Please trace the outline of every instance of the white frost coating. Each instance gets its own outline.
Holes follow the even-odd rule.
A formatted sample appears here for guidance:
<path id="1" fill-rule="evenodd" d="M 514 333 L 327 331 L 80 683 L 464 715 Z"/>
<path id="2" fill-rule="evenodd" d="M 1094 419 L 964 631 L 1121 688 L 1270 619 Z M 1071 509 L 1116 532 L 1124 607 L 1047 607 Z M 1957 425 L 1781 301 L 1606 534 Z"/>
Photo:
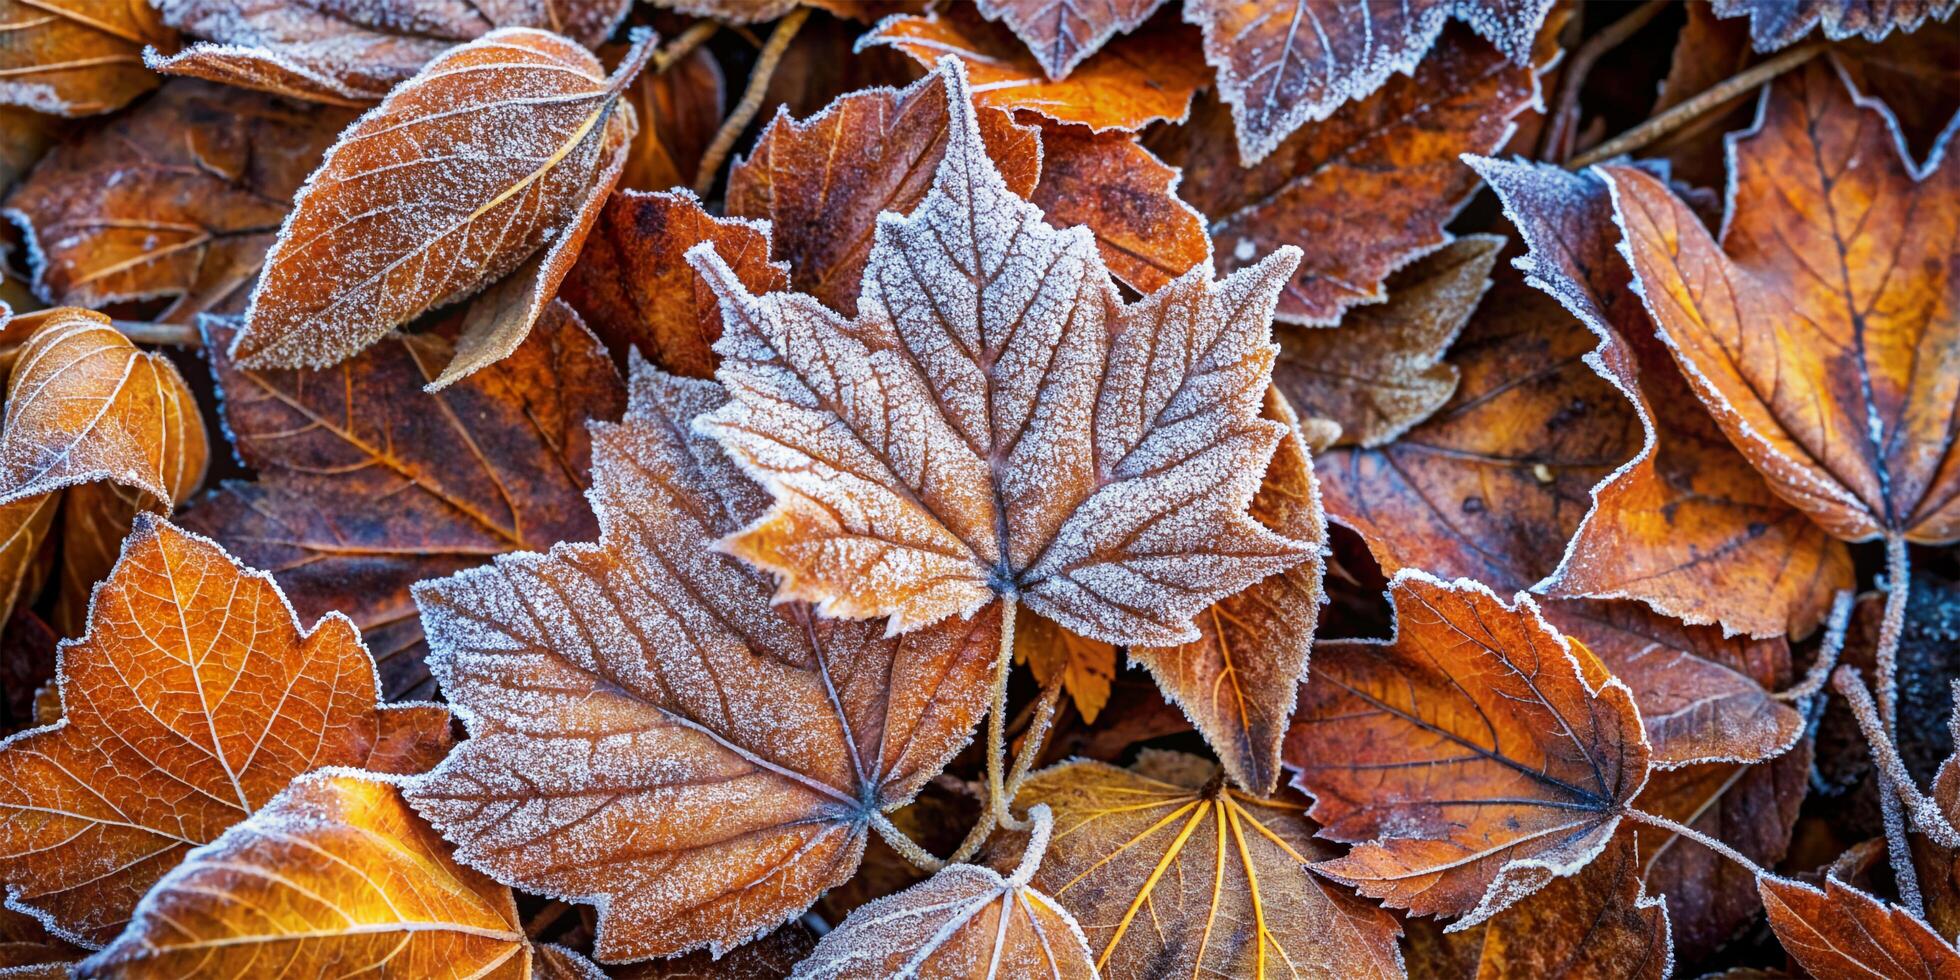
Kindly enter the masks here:
<path id="1" fill-rule="evenodd" d="M 1077 0 L 977 0 L 978 10 L 990 20 L 1005 21 L 1026 45 L 1051 80 L 1059 80 L 1118 33 L 1130 31 L 1144 23 L 1165 0 L 1100 0 L 1080 5 Z"/>
<path id="2" fill-rule="evenodd" d="M 1859 0 L 1713 0 L 1713 11 L 1718 18 L 1749 17 L 1752 45 L 1758 53 L 1767 53 L 1796 42 L 1821 23 L 1825 36 L 1835 42 L 1859 36 L 1870 42 L 1880 42 L 1896 28 L 1903 33 L 1913 33 L 1929 19 L 1944 21 L 1960 6 L 1960 0 L 1901 0 L 1897 2 L 1875 3 Z"/>
<path id="3" fill-rule="evenodd" d="M 1329 3 L 1296 0 L 1249 4 L 1223 0 L 1193 0 L 1185 6 L 1184 20 L 1203 29 L 1206 60 L 1215 68 L 1221 97 L 1232 107 L 1242 164 L 1252 166 L 1268 155 L 1303 123 L 1325 119 L 1344 103 L 1368 96 L 1394 73 L 1412 74 L 1452 16 L 1468 24 L 1517 65 L 1527 64 L 1539 28 L 1552 5 L 1550 0 L 1411 0 L 1398 6 L 1367 0 L 1339 0 Z"/>
<path id="4" fill-rule="evenodd" d="M 894 633 L 976 610 L 1004 591 L 1082 635 L 1117 643 L 1167 645 L 1197 638 L 1189 618 L 1207 604 L 1304 558 L 1305 549 L 1266 530 L 1245 512 L 1284 426 L 1257 418 L 1275 354 L 1268 328 L 1279 290 L 1299 259 L 1290 246 L 1216 284 L 1208 261 L 1133 306 L 1124 306 L 1087 228 L 1051 229 L 1039 209 L 1010 193 L 983 148 L 962 62 L 948 56 L 937 67 L 949 90 L 949 141 L 931 190 L 909 217 L 881 214 L 854 321 L 845 320 L 805 295 L 751 295 L 708 243 L 687 254 L 722 300 L 721 379 L 734 400 L 697 422 L 778 500 L 775 510 L 728 542 L 733 549 L 771 524 L 796 528 L 797 562 L 740 551 L 785 577 L 778 597 L 817 602 L 827 616 L 889 616 Z"/>
<path id="5" fill-rule="evenodd" d="M 166 55 L 153 46 L 146 46 L 142 55 L 145 66 L 161 74 L 200 77 L 191 67 L 201 63 L 222 65 L 233 68 L 226 79 L 236 84 L 288 94 L 299 94 L 286 87 L 274 87 L 257 83 L 259 76 L 238 66 L 263 66 L 260 71 L 290 74 L 313 86 L 315 90 L 349 102 L 375 102 L 387 95 L 387 87 L 363 86 L 350 82 L 351 66 L 338 65 L 329 60 L 313 56 L 311 52 L 297 53 L 284 50 L 200 42 L 187 46 L 173 54 Z"/>

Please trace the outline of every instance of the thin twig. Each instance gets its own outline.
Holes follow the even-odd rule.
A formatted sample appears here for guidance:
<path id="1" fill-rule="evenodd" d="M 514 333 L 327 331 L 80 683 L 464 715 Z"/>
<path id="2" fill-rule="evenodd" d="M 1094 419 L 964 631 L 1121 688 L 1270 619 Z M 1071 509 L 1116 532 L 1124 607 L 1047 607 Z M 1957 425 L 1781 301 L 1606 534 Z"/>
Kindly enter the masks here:
<path id="1" fill-rule="evenodd" d="M 660 74 L 668 70 L 685 58 L 696 48 L 714 36 L 721 27 L 720 23 L 711 19 L 704 19 L 693 24 L 655 54 L 649 70 L 654 74 Z"/>
<path id="2" fill-rule="evenodd" d="M 1887 738 L 1895 737 L 1897 718 L 1897 656 L 1905 619 L 1910 590 L 1910 565 L 1907 545 L 1903 536 L 1893 532 L 1886 539 L 1887 573 L 1887 597 L 1875 654 L 1878 710 Z"/>
<path id="3" fill-rule="evenodd" d="M 1579 47 L 1563 70 L 1559 93 L 1545 142 L 1548 151 L 1566 141 L 1577 125 L 1578 105 L 1581 90 L 1591 71 L 1602 56 L 1619 46 L 1649 23 L 1672 4 L 1674 0 L 1649 0 L 1595 34 Z"/>
<path id="4" fill-rule="evenodd" d="M 1881 778 L 1891 784 L 1911 814 L 1914 827 L 1944 847 L 1960 849 L 1960 830 L 1952 826 L 1937 803 L 1920 792 L 1898 755 L 1895 744 L 1880 728 L 1880 721 L 1871 696 L 1856 671 L 1847 666 L 1839 669 L 1834 676 L 1834 686 L 1844 695 L 1868 742 Z"/>
<path id="5" fill-rule="evenodd" d="M 1041 696 L 1034 705 L 1035 716 L 1016 756 L 1005 788 L 999 795 L 1011 804 L 1042 748 L 1055 714 L 1062 684 L 1061 673 L 1057 673 L 1043 689 Z M 949 864 L 966 862 L 978 852 L 997 825 L 991 796 L 981 817 L 947 860 Z"/>
<path id="6" fill-rule="evenodd" d="M 1809 61 L 1825 49 L 1824 43 L 1814 43 L 1791 49 L 1737 74 L 1583 154 L 1565 162 L 1565 169 L 1576 171 L 1596 163 L 1632 152 L 1664 137 L 1701 116 L 1724 106 L 1769 81 Z"/>
<path id="7" fill-rule="evenodd" d="M 553 900 L 532 918 L 526 929 L 526 937 L 532 940 L 537 939 L 571 908 L 565 901 Z"/>
<path id="8" fill-rule="evenodd" d="M 1756 877 L 1773 877 L 1770 873 L 1743 854 L 1720 840 L 1688 826 L 1654 814 L 1635 809 L 1622 811 L 1627 818 L 1665 830 L 1695 842 L 1735 862 L 1751 872 Z"/>
<path id="9" fill-rule="evenodd" d="M 1774 699 L 1800 703 L 1806 702 L 1820 692 L 1830 676 L 1843 649 L 1855 600 L 1855 594 L 1849 589 L 1839 591 L 1836 595 L 1815 660 L 1799 684 L 1771 695 Z"/>
<path id="10" fill-rule="evenodd" d="M 1876 790 L 1879 800 L 1888 856 L 1902 904 L 1916 915 L 1923 915 L 1924 904 L 1906 835 L 1906 822 L 1901 811 L 1901 799 L 1914 809 L 1915 823 L 1925 828 L 1934 825 L 1921 811 L 1923 798 L 1900 762 L 1873 706 L 1870 695 L 1855 671 L 1847 665 L 1834 674 L 1834 685 L 1850 704 L 1869 745 L 1878 774 Z M 1934 810 L 1936 822 L 1944 823 Z"/>
<path id="11" fill-rule="evenodd" d="M 782 18 L 764 46 L 751 74 L 741 100 L 725 120 L 702 158 L 694 183 L 694 190 L 699 197 L 706 198 L 713 186 L 721 165 L 762 104 L 769 83 L 790 43 L 809 17 L 809 7 L 799 7 Z"/>

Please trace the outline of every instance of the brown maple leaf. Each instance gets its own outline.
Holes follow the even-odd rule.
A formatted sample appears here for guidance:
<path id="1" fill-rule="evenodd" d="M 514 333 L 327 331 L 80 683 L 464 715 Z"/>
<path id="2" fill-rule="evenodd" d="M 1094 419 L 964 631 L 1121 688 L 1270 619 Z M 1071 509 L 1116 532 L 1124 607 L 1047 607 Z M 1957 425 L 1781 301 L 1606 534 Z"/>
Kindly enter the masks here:
<path id="1" fill-rule="evenodd" d="M 451 47 L 501 27 L 529 27 L 555 31 L 593 48 L 614 31 L 631 0 L 524 0 L 481 6 L 472 3 L 402 0 L 153 0 L 165 24 L 214 43 L 194 43 L 173 54 L 147 49 L 144 60 L 155 71 L 267 91 L 294 98 L 354 107 L 372 104 Z"/>
<path id="2" fill-rule="evenodd" d="M 1932 18 L 1943 20 L 1960 7 L 1954 0 L 1903 0 L 1876 4 L 1861 0 L 1807 0 L 1798 4 L 1783 0 L 1714 0 L 1712 10 L 1719 17 L 1747 17 L 1754 46 L 1758 52 L 1770 52 L 1793 43 L 1821 25 L 1825 37 L 1838 42 L 1858 35 L 1870 41 L 1879 41 L 1894 30 L 1911 33 Z"/>
<path id="3" fill-rule="evenodd" d="M 1045 687 L 1059 679 L 1085 724 L 1093 724 L 1110 697 L 1112 684 L 1118 667 L 1118 651 L 1115 645 L 1083 637 L 1026 610 L 1019 610 L 1015 633 L 1015 663 L 1027 662 L 1037 682 Z"/>
<path id="4" fill-rule="evenodd" d="M 754 291 L 785 289 L 791 281 L 785 263 L 771 262 L 771 226 L 766 222 L 713 217 L 688 189 L 654 192 L 615 191 L 600 212 L 583 250 L 563 283 L 561 295 L 621 359 L 628 348 L 636 349 L 665 371 L 689 377 L 712 378 L 716 362 L 711 347 L 722 331 L 720 304 L 706 282 L 683 258 L 687 249 L 707 240 L 729 259 L 739 278 Z"/>
<path id="5" fill-rule="evenodd" d="M 1099 132 L 1111 130 L 1136 131 L 1156 121 L 1179 121 L 1186 117 L 1194 93 L 1208 82 L 1192 31 L 1165 19 L 1105 46 L 1093 56 L 1075 66 L 1066 79 L 1052 80 L 1034 55 L 1006 28 L 982 19 L 977 9 L 957 4 L 926 16 L 889 17 L 858 41 L 859 48 L 876 45 L 895 47 L 929 70 L 948 54 L 961 59 L 971 76 L 976 97 L 981 105 L 1034 113 L 1057 122 L 1083 125 Z"/>
<path id="6" fill-rule="evenodd" d="M 199 312 L 239 312 L 305 174 L 354 114 L 316 107 L 301 109 L 275 99 L 188 81 L 171 82 L 141 106 L 54 148 L 7 200 L 6 207 L 27 237 L 36 293 L 50 302 L 101 308 L 114 303 L 172 298 L 157 319 L 189 324 Z"/>
<path id="7" fill-rule="evenodd" d="M 1477 175 L 1459 160 L 1461 153 L 1491 152 L 1509 140 L 1518 116 L 1539 103 L 1538 68 L 1557 52 L 1549 43 L 1532 64 L 1519 65 L 1465 31 L 1450 31 L 1408 77 L 1396 77 L 1365 100 L 1344 107 L 1327 120 L 1298 132 L 1254 168 L 1241 168 L 1226 107 L 1214 98 L 1202 98 L 1185 125 L 1153 133 L 1147 141 L 1168 163 L 1184 168 L 1180 194 L 1210 218 L 1215 251 L 1225 269 L 1239 268 L 1282 243 L 1299 245 L 1304 260 L 1280 301 L 1279 319 L 1293 324 L 1332 325 L 1349 306 L 1382 302 L 1385 277 L 1405 263 L 1450 241 L 1444 227 L 1478 187 Z"/>
<path id="8" fill-rule="evenodd" d="M 1194 0 L 1185 6 L 1184 19 L 1203 27 L 1206 59 L 1216 69 L 1221 96 L 1232 107 L 1240 156 L 1248 167 L 1259 162 L 1305 122 L 1326 118 L 1345 102 L 1370 96 L 1395 73 L 1414 74 L 1452 16 L 1471 25 L 1513 62 L 1523 67 L 1533 59 L 1534 41 L 1553 4 L 1548 0 L 1416 0 L 1395 4 L 1359 0 Z"/>
<path id="9" fill-rule="evenodd" d="M 1595 508 L 1575 533 L 1562 562 L 1541 587 L 1549 595 L 1637 599 L 1670 616 L 1758 636 L 1806 635 L 1823 619 L 1836 592 L 1855 584 L 1849 552 L 1775 493 L 1700 408 L 1631 288 L 1631 272 L 1620 255 L 1607 184 L 1592 174 L 1571 174 L 1552 166 L 1478 159 L 1471 164 L 1493 185 L 1532 252 L 1523 262 L 1533 284 L 1551 294 L 1601 338 L 1589 362 L 1629 397 L 1646 433 L 1639 455 L 1594 489 Z"/>
<path id="10" fill-rule="evenodd" d="M 1662 898 L 1645 894 L 1632 833 L 1621 831 L 1599 856 L 1573 877 L 1559 879 L 1490 920 L 1483 930 L 1477 976 L 1481 980 L 1522 977 L 1568 980 L 1611 977 L 1626 980 L 1666 980 L 1675 967 L 1668 905 Z"/>
<path id="11" fill-rule="evenodd" d="M 1827 876 L 1822 889 L 1792 880 L 1763 876 L 1758 883 L 1771 927 L 1790 957 L 1819 980 L 1860 980 L 1874 976 L 1900 980 L 1932 980 L 1960 975 L 1960 953 L 1908 909 L 1889 904 Z"/>
<path id="12" fill-rule="evenodd" d="M 473 736 L 410 789 L 409 798 L 458 847 L 460 860 L 531 891 L 600 903 L 597 953 L 608 961 L 734 947 L 792 917 L 856 870 L 870 824 L 908 801 L 966 740 L 984 707 L 1001 624 L 995 613 L 887 638 L 882 624 L 819 619 L 803 604 L 771 604 L 769 576 L 713 548 L 714 542 L 762 512 L 768 501 L 704 436 L 690 435 L 690 421 L 727 398 L 714 383 L 668 377 L 641 363 L 635 370 L 632 405 L 618 426 L 595 426 L 593 504 L 603 530 L 597 544 L 559 544 L 548 554 L 505 555 L 495 564 L 417 586 L 433 669 Z"/>
<path id="13" fill-rule="evenodd" d="M 426 769 L 448 749 L 448 712 L 436 705 L 379 707 L 375 669 L 350 621 L 331 614 L 305 633 L 270 576 L 242 568 L 216 544 L 141 514 L 117 564 L 94 594 L 87 634 L 62 648 L 58 674 L 63 715 L 55 724 L 22 732 L 0 743 L 0 876 L 9 884 L 10 904 L 34 910 L 64 937 L 94 946 L 116 935 L 150 886 L 197 847 L 259 810 L 297 775 L 322 766 L 351 765 L 398 773 Z"/>
<path id="14" fill-rule="evenodd" d="M 289 976 L 373 972 L 427 978 L 537 980 L 555 975 L 534 962 L 536 952 L 526 938 L 511 889 L 454 861 L 449 846 L 410 809 L 395 786 L 371 774 L 336 769 L 302 776 L 266 805 L 208 845 L 192 851 L 154 886 L 123 933 L 77 968 L 78 978 L 178 975 Z M 560 949 L 548 955 L 584 958 Z"/>
<path id="15" fill-rule="evenodd" d="M 157 78 L 144 68 L 141 53 L 146 44 L 175 45 L 175 33 L 166 27 L 148 2 L 129 0 L 0 0 L 0 24 L 6 39 L 0 46 L 0 104 L 22 106 L 39 112 L 74 117 L 116 110 L 157 85 Z"/>
<path id="16" fill-rule="evenodd" d="M 511 356 L 434 395 L 420 392 L 449 359 L 461 314 L 449 315 L 424 332 L 394 335 L 324 372 L 244 370 L 222 352 L 236 332 L 235 321 L 205 320 L 204 333 L 235 453 L 260 475 L 254 483 L 231 481 L 184 512 L 183 526 L 213 536 L 247 564 L 271 570 L 304 618 L 342 611 L 362 629 L 390 698 L 427 696 L 434 687 L 423 660 L 426 648 L 410 585 L 478 565 L 494 554 L 590 537 L 598 528 L 583 498 L 590 466 L 589 420 L 617 418 L 625 403 L 625 387 L 600 343 L 563 304 L 553 304 Z"/>
<path id="17" fill-rule="evenodd" d="M 1181 176 L 1138 142 L 1134 133 L 1094 133 L 1086 127 L 1048 123 L 1042 129 L 1041 178 L 1029 200 L 1046 213 L 1046 221 L 1058 227 L 1085 225 L 1094 232 L 1106 265 L 1117 279 L 1145 294 L 1160 289 L 1212 256 L 1204 217 L 1174 193 Z"/>
<path id="18" fill-rule="evenodd" d="M 526 28 L 504 28 L 443 53 L 345 132 L 303 186 L 271 252 L 229 355 L 246 367 L 326 367 L 344 360 L 425 311 L 476 294 L 453 358 L 429 387 L 440 388 L 511 353 L 547 306 L 622 168 L 637 125 L 630 105 L 618 97 L 651 53 L 652 37 L 646 33 L 610 79 L 592 54 L 565 37 Z"/>
<path id="19" fill-rule="evenodd" d="M 1651 752 L 1631 692 L 1582 646 L 1571 643 L 1543 617 L 1527 593 L 1507 602 L 1472 580 L 1444 581 L 1407 569 L 1390 581 L 1397 633 L 1392 640 L 1322 643 L 1285 745 L 1285 762 L 1299 771 L 1293 783 L 1314 796 L 1313 815 L 1324 837 L 1356 844 L 1346 856 L 1316 864 L 1318 869 L 1392 905 L 1419 914 L 1459 916 L 1457 928 L 1481 922 L 1554 879 L 1575 874 L 1610 841 L 1625 808 L 1647 780 Z"/>
<path id="20" fill-rule="evenodd" d="M 1953 453 L 1960 383 L 1950 352 L 1960 345 L 1952 230 L 1960 215 L 1960 167 L 1935 164 L 1921 171 L 1904 158 L 1882 108 L 1860 104 L 1840 74 L 1821 61 L 1781 77 L 1764 95 L 1759 128 L 1731 144 L 1732 184 L 1729 212 L 1719 244 L 1662 182 L 1629 166 L 1604 167 L 1641 293 L 1664 340 L 1724 432 L 1778 492 L 1834 536 L 1852 541 L 1883 537 L 1938 544 L 1960 538 L 1960 457 Z"/>
<path id="21" fill-rule="evenodd" d="M 1389 915 L 1311 873 L 1307 863 L 1328 853 L 1301 816 L 1302 804 L 1248 794 L 1225 786 L 1214 765 L 1195 757 L 1146 749 L 1133 770 L 1080 760 L 1037 773 L 1022 788 L 1017 803 L 1052 807 L 1055 835 L 1032 882 L 1082 922 L 1097 968 L 1110 976 L 1295 976 L 1400 977 L 1396 924 Z"/>
<path id="22" fill-rule="evenodd" d="M 924 882 L 860 906 L 823 939 L 791 975 L 799 980 L 878 980 L 889 977 L 1001 977 L 1091 980 L 1100 976 L 1080 926 L 1068 911 L 1030 884 L 1047 847 L 1053 819 L 1038 805 L 1029 814 L 1035 826 L 1019 866 L 1007 877 L 992 868 L 968 864 L 950 865 Z"/>
<path id="23" fill-rule="evenodd" d="M 854 320 L 845 320 L 805 294 L 752 295 L 708 244 L 689 252 L 722 299 L 725 321 L 718 375 L 734 399 L 699 423 L 777 498 L 769 513 L 723 543 L 731 552 L 781 576 L 778 598 L 814 601 L 827 616 L 888 617 L 894 633 L 972 613 L 1004 594 L 1085 637 L 1123 644 L 1192 642 L 1199 634 L 1189 620 L 1205 606 L 1305 557 L 1310 548 L 1274 534 L 1244 512 L 1285 425 L 1256 417 L 1274 357 L 1267 330 L 1272 301 L 1294 257 L 1289 249 L 1219 284 L 1203 265 L 1135 304 L 1123 304 L 1086 229 L 1052 230 L 1037 209 L 1012 194 L 986 155 L 960 61 L 948 57 L 939 69 L 950 93 L 949 140 L 931 191 L 910 216 L 881 218 Z"/>
<path id="24" fill-rule="evenodd" d="M 1164 0 L 1100 0 L 1082 5 L 1070 0 L 979 0 L 977 8 L 984 17 L 1006 24 L 1021 39 L 1051 80 L 1064 79 L 1077 64 L 1095 53 L 1111 38 L 1139 27 L 1163 4 Z"/>
<path id="25" fill-rule="evenodd" d="M 74 308 L 60 308 L 13 319 L 8 330 L 33 330 L 16 355 L 9 379 L 4 428 L 0 435 L 0 531 L 6 531 L 4 564 L 14 578 L 7 590 L 23 597 L 21 568 L 52 528 L 58 506 L 64 557 L 59 569 L 62 585 L 53 617 L 57 629 L 69 636 L 79 631 L 87 612 L 90 587 L 107 572 L 138 510 L 165 511 L 190 495 L 203 480 L 208 454 L 205 429 L 189 388 L 165 355 L 140 351 L 101 314 Z"/>

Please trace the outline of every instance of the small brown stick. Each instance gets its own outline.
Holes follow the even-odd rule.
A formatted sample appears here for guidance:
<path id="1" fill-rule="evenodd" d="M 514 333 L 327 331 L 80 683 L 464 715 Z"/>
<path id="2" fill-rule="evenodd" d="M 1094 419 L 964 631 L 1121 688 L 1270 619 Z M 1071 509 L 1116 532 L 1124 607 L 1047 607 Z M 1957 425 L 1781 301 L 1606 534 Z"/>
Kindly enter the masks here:
<path id="1" fill-rule="evenodd" d="M 1960 849 L 1960 831 L 1949 823 L 1939 805 L 1920 791 L 1903 765 L 1892 739 L 1881 730 L 1878 715 L 1869 692 L 1856 672 L 1848 666 L 1839 669 L 1833 677 L 1834 686 L 1844 695 L 1870 746 L 1876 767 L 1898 794 L 1913 818 L 1913 826 L 1944 847 Z"/>
<path id="2" fill-rule="evenodd" d="M 1755 877 L 1775 877 L 1746 856 L 1720 840 L 1686 825 L 1660 816 L 1636 809 L 1628 809 L 1622 812 L 1629 819 L 1656 827 L 1693 841 L 1735 862 L 1751 872 Z"/>
<path id="3" fill-rule="evenodd" d="M 1791 49 L 1739 73 L 1585 153 L 1566 162 L 1565 169 L 1576 171 L 1596 163 L 1638 150 L 1670 134 L 1709 112 L 1716 110 L 1747 94 L 1757 87 L 1809 61 L 1825 49 L 1824 43 L 1815 43 Z"/>
<path id="4" fill-rule="evenodd" d="M 1672 4 L 1674 0 L 1649 0 L 1639 7 L 1621 17 L 1590 38 L 1574 52 L 1573 57 L 1563 70 L 1559 93 L 1544 144 L 1548 153 L 1568 139 L 1578 122 L 1578 103 L 1581 90 L 1591 71 L 1602 56 L 1616 48 L 1644 27 Z"/>
<path id="5" fill-rule="evenodd" d="M 702 20 L 696 22 L 655 53 L 649 70 L 655 74 L 660 74 L 671 68 L 719 31 L 721 25 L 715 20 Z"/>
<path id="6" fill-rule="evenodd" d="M 693 188 L 698 196 L 706 198 L 712 188 L 720 168 L 736 141 L 760 108 L 770 81 L 790 43 L 809 17 L 809 7 L 799 7 L 781 19 L 762 50 L 739 103 L 724 121 L 704 155 L 698 168 Z"/>
<path id="7" fill-rule="evenodd" d="M 565 901 L 553 900 L 536 914 L 526 928 L 527 939 L 536 940 L 571 908 Z"/>
<path id="8" fill-rule="evenodd" d="M 1906 836 L 1906 822 L 1901 810 L 1902 798 L 1910 806 L 1915 799 L 1923 800 L 1898 758 L 1873 706 L 1869 693 L 1855 671 L 1846 665 L 1834 674 L 1834 685 L 1850 704 L 1870 747 L 1878 773 L 1877 794 L 1879 798 L 1888 856 L 1902 904 L 1916 915 L 1924 916 L 1924 904 Z M 1929 822 L 1919 815 L 1920 807 L 1914 806 L 1916 822 L 1924 828 Z"/>

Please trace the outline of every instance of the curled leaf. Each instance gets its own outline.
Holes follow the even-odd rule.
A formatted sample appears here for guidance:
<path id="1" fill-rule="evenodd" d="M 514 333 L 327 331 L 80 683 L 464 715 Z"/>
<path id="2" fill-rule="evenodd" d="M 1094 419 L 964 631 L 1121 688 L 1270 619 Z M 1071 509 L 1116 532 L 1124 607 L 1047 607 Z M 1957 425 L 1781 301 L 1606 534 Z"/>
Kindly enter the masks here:
<path id="1" fill-rule="evenodd" d="M 157 85 L 157 78 L 144 67 L 141 52 L 146 44 L 173 45 L 176 34 L 162 23 L 156 11 L 144 0 L 0 0 L 0 104 L 21 106 L 39 112 L 74 117 L 115 111 Z"/>

